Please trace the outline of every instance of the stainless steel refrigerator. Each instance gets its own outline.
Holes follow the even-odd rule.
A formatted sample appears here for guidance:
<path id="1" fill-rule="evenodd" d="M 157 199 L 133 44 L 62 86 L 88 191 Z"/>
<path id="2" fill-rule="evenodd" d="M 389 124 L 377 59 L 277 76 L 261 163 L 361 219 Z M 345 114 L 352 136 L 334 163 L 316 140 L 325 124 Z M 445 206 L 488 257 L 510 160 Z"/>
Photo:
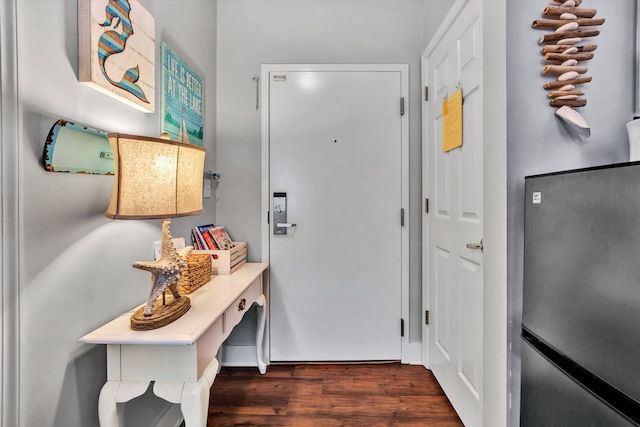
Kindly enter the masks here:
<path id="1" fill-rule="evenodd" d="M 522 348 L 521 426 L 640 426 L 640 162 L 636 162 L 525 177 L 525 233 Z"/>

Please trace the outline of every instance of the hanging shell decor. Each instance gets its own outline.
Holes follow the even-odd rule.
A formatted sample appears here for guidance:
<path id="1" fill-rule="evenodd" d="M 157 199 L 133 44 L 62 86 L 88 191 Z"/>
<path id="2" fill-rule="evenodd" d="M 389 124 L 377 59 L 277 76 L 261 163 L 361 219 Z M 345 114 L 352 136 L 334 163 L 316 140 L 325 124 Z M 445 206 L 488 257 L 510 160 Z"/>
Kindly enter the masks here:
<path id="1" fill-rule="evenodd" d="M 585 41 L 585 39 L 596 37 L 600 32 L 592 28 L 604 24 L 605 18 L 594 18 L 598 10 L 579 7 L 583 0 L 553 0 L 554 4 L 549 4 L 544 10 L 542 16 L 547 19 L 533 20 L 532 28 L 553 31 L 544 35 L 538 42 L 543 45 L 542 53 L 546 65 L 543 70 L 543 76 L 556 79 L 543 85 L 551 99 L 550 106 L 557 108 L 555 115 L 567 123 L 579 134 L 584 137 L 590 137 L 591 130 L 584 117 L 575 109 L 586 106 L 587 102 L 579 86 L 592 81 L 591 77 L 585 75 L 589 68 L 583 64 L 593 58 L 597 45 Z"/>

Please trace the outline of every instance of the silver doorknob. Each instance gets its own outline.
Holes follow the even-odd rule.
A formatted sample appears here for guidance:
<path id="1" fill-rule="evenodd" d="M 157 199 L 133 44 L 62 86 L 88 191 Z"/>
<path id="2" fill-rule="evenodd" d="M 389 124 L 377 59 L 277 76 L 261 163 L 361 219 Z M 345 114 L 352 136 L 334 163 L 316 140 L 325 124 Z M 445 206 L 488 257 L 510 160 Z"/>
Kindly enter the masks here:
<path id="1" fill-rule="evenodd" d="M 481 239 L 479 243 L 470 243 L 466 244 L 466 247 L 469 249 L 475 250 L 476 249 L 481 249 L 479 250 L 483 251 L 483 239 Z"/>
<path id="2" fill-rule="evenodd" d="M 290 228 L 295 227 L 298 225 L 294 223 L 277 223 L 276 226 L 280 228 Z"/>

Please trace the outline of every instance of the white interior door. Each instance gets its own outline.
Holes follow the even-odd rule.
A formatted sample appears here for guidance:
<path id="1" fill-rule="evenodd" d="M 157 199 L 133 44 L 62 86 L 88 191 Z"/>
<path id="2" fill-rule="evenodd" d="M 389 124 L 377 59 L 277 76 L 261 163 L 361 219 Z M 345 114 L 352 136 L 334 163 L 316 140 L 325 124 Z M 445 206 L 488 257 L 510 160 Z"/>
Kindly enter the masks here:
<path id="1" fill-rule="evenodd" d="M 483 249 L 473 247 L 483 240 L 483 152 L 482 25 L 482 8 L 479 0 L 473 0 L 468 2 L 426 58 L 426 72 L 429 90 L 426 125 L 428 193 L 431 203 L 428 220 L 427 252 L 428 306 L 430 311 L 429 342 L 429 365 L 465 425 L 470 426 L 482 426 L 483 292 Z M 463 92 L 463 146 L 445 153 L 442 148 L 443 128 L 442 104 L 460 86 Z"/>
<path id="2" fill-rule="evenodd" d="M 401 359 L 402 193 L 402 121 L 407 119 L 401 116 L 402 73 L 397 69 L 393 71 L 272 71 L 268 74 L 269 98 L 269 158 L 270 216 L 273 220 L 273 193 L 286 193 L 287 222 L 297 224 L 284 234 L 274 234 L 272 220 L 269 229 L 270 295 L 270 357 L 272 361 L 314 361 L 397 360 Z"/>

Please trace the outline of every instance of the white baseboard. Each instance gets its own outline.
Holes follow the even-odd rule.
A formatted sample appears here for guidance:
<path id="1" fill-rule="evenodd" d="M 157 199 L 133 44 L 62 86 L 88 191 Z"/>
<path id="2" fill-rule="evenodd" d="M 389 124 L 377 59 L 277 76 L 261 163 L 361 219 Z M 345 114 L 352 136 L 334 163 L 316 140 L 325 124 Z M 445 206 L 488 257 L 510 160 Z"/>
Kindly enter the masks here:
<path id="1" fill-rule="evenodd" d="M 221 366 L 230 367 L 257 367 L 256 346 L 235 346 L 223 345 L 219 353 Z M 405 344 L 402 359 L 402 363 L 413 365 L 423 365 L 422 354 L 422 344 L 419 342 Z"/>
<path id="2" fill-rule="evenodd" d="M 256 346 L 235 346 L 223 345 L 220 350 L 219 356 L 221 365 L 227 367 L 258 367 L 257 363 Z"/>
<path id="3" fill-rule="evenodd" d="M 422 354 L 422 342 L 410 342 L 403 347 L 402 363 L 413 365 L 423 365 Z"/>

